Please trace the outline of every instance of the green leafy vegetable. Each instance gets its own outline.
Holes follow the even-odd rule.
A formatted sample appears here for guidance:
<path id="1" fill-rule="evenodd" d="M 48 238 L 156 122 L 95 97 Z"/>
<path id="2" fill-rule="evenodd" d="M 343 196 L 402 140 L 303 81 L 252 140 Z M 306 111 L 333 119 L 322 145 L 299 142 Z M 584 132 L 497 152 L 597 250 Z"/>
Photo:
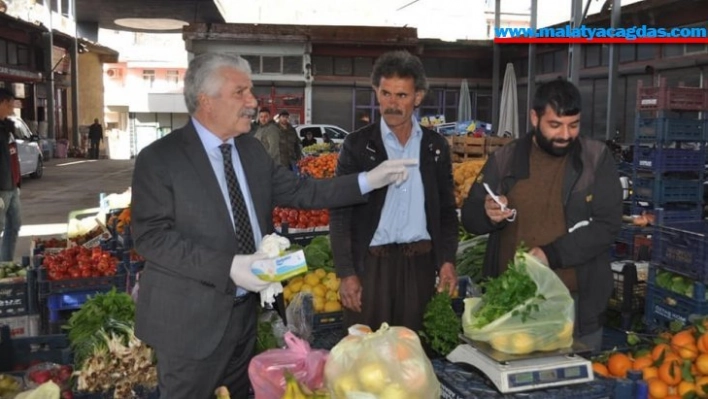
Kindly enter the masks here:
<path id="1" fill-rule="evenodd" d="M 427 306 L 424 314 L 423 331 L 419 332 L 420 336 L 428 343 L 433 350 L 443 356 L 448 354 L 459 344 L 459 335 L 461 332 L 461 323 L 460 319 L 455 313 L 451 304 L 451 298 L 447 292 L 436 293 Z"/>
<path id="2" fill-rule="evenodd" d="M 127 345 L 128 331 L 132 331 L 135 317 L 135 305 L 131 296 L 126 293 L 118 292 L 114 288 L 109 292 L 97 294 L 87 300 L 79 310 L 73 313 L 64 329 L 68 330 L 68 335 L 74 354 L 75 363 L 79 367 L 88 356 L 94 352 L 95 348 L 105 346 L 105 341 L 101 338 L 101 334 L 109 334 L 114 333 L 118 336 L 125 338 Z"/>
<path id="3" fill-rule="evenodd" d="M 520 309 L 515 309 L 534 297 L 541 300 L 546 299 L 540 294 L 536 295 L 537 287 L 535 283 L 527 273 L 525 261 L 523 254 L 526 251 L 521 248 L 516 253 L 515 261 L 511 262 L 507 270 L 498 277 L 486 281 L 481 284 L 484 291 L 482 298 L 482 306 L 474 314 L 476 321 L 473 327 L 481 328 L 510 312 L 515 316 L 520 314 L 523 323 L 529 318 L 533 312 L 538 312 L 538 303 L 533 304 L 529 303 Z"/>

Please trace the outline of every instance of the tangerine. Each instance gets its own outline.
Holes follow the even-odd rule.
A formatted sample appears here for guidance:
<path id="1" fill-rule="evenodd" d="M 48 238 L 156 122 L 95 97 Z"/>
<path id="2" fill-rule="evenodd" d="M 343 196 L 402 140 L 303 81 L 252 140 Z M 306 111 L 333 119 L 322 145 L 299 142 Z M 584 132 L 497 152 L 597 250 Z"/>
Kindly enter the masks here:
<path id="1" fill-rule="evenodd" d="M 606 377 L 610 377 L 610 374 L 607 368 L 604 364 L 597 362 L 593 362 L 592 364 L 592 368 L 594 372 L 596 375 L 600 375 Z"/>
<path id="2" fill-rule="evenodd" d="M 628 370 L 632 369 L 632 360 L 625 354 L 620 352 L 616 352 L 611 355 L 608 359 L 607 367 L 609 371 L 613 376 L 625 378 Z"/>
<path id="3" fill-rule="evenodd" d="M 658 371 L 658 375 L 660 379 L 670 386 L 674 386 L 680 383 L 682 379 L 681 368 L 679 362 L 673 360 L 665 362 L 659 367 Z"/>
<path id="4" fill-rule="evenodd" d="M 708 376 L 700 376 L 695 383 L 695 387 L 696 393 L 700 398 L 704 398 L 708 397 L 708 393 L 706 392 L 708 389 Z"/>
<path id="5" fill-rule="evenodd" d="M 700 352 L 703 353 L 708 353 L 708 332 L 704 332 L 697 340 L 697 346 Z"/>
<path id="6" fill-rule="evenodd" d="M 668 344 L 664 343 L 659 343 L 652 349 L 651 354 L 653 360 L 655 361 L 662 357 L 663 354 L 664 358 L 668 353 L 672 353 L 672 349 L 671 348 Z"/>
<path id="7" fill-rule="evenodd" d="M 634 360 L 631 370 L 642 370 L 647 367 L 652 365 L 653 361 L 651 357 L 652 356 L 647 355 L 645 356 L 639 357 Z"/>
<path id="8" fill-rule="evenodd" d="M 694 393 L 695 395 L 696 391 L 695 384 L 691 382 L 687 381 L 681 381 L 678 386 L 677 392 L 680 397 L 682 397 L 690 393 Z"/>
<path id="9" fill-rule="evenodd" d="M 703 375 L 708 375 L 708 354 L 704 353 L 701 353 L 696 359 L 694 363 L 695 366 L 698 372 Z"/>
<path id="10" fill-rule="evenodd" d="M 642 370 L 642 376 L 643 380 L 647 381 L 653 378 L 658 378 L 658 371 L 657 367 L 651 366 L 647 367 Z"/>
<path id="11" fill-rule="evenodd" d="M 680 349 L 696 344 L 696 338 L 690 330 L 682 330 L 674 335 L 671 340 L 671 346 L 674 351 L 678 353 Z"/>
<path id="12" fill-rule="evenodd" d="M 658 378 L 653 378 L 647 381 L 649 391 L 649 395 L 654 398 L 660 399 L 668 396 L 668 386 L 665 382 Z"/>

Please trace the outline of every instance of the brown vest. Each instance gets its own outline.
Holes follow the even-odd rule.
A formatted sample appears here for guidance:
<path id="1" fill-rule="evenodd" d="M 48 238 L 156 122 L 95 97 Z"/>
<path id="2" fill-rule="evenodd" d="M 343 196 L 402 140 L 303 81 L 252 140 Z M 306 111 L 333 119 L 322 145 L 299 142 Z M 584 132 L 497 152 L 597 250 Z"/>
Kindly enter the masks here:
<path id="1" fill-rule="evenodd" d="M 523 243 L 527 250 L 553 242 L 559 237 L 567 233 L 563 204 L 562 192 L 565 168 L 567 157 L 557 157 L 549 155 L 536 145 L 532 143 L 530 158 L 530 171 L 528 179 L 518 180 L 507 196 L 510 208 L 516 209 L 517 213 L 516 220 L 510 223 L 502 231 L 500 237 L 500 272 L 504 271 L 512 259 L 518 246 Z M 566 268 L 555 270 L 561 279 L 571 291 L 577 291 L 577 283 L 575 270 Z"/>

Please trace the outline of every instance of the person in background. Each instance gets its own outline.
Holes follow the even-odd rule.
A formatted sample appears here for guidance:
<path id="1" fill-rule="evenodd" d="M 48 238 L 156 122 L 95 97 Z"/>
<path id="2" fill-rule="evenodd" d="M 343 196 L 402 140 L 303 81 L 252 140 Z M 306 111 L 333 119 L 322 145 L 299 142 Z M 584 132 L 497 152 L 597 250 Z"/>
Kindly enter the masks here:
<path id="1" fill-rule="evenodd" d="M 370 118 L 368 114 L 364 112 L 361 112 L 355 124 L 355 130 L 358 130 L 370 124 Z"/>
<path id="2" fill-rule="evenodd" d="M 247 134 L 257 106 L 252 87 L 250 66 L 243 58 L 226 53 L 204 53 L 190 60 L 184 82 L 184 97 L 191 118 L 186 125 L 159 139 L 140 151 L 135 162 L 132 184 L 132 227 L 135 249 L 147 260 L 140 279 L 140 290 L 136 306 L 135 334 L 156 352 L 160 396 L 171 399 L 212 399 L 217 386 L 226 385 L 234 399 L 247 399 L 249 386 L 247 369 L 254 352 L 257 331 L 258 293 L 270 285 L 251 272 L 254 261 L 267 261 L 267 256 L 258 251 L 262 237 L 273 232 L 272 210 L 276 206 L 310 209 L 345 206 L 366 201 L 365 195 L 389 184 L 406 182 L 409 167 L 417 160 L 389 161 L 368 172 L 327 179 L 302 179 L 274 161 L 259 142 Z"/>
<path id="3" fill-rule="evenodd" d="M 301 142 L 302 149 L 303 148 L 307 147 L 311 145 L 317 144 L 317 142 L 315 138 L 314 139 L 313 134 L 310 130 L 305 133 L 305 137 Z"/>
<path id="4" fill-rule="evenodd" d="M 566 80 L 555 80 L 538 86 L 530 113 L 533 131 L 492 153 L 471 189 L 461 211 L 462 225 L 472 234 L 489 234 L 483 271 L 486 277 L 496 277 L 505 270 L 522 242 L 535 257 L 555 271 L 574 297 L 576 307 L 574 337 L 592 350 L 600 350 L 602 343 L 602 332 L 604 312 L 613 289 L 613 279 L 610 267 L 609 248 L 621 228 L 622 202 L 622 190 L 617 169 L 612 154 L 603 142 L 580 136 L 581 96 L 576 86 Z M 505 208 L 494 201 L 482 185 L 488 184 Z"/>
<path id="5" fill-rule="evenodd" d="M 90 142 L 89 157 L 92 159 L 99 159 L 99 153 L 100 143 L 103 139 L 103 128 L 96 117 L 93 124 L 89 128 L 89 138 Z"/>
<path id="6" fill-rule="evenodd" d="M 454 265 L 458 241 L 458 222 L 455 205 L 452 170 L 449 146 L 441 135 L 418 124 L 413 114 L 426 94 L 428 82 L 420 59 L 406 51 L 394 51 L 382 55 L 375 63 L 371 78 L 381 114 L 381 120 L 346 136 L 340 150 L 336 176 L 371 170 L 387 160 L 410 158 L 419 160 L 419 167 L 412 170 L 407 181 L 399 186 L 390 186 L 371 192 L 367 203 L 330 209 L 330 233 L 336 273 L 341 278 L 340 295 L 344 309 L 344 327 L 360 323 L 377 330 L 382 323 L 407 327 L 416 332 L 422 330 L 424 309 L 437 291 L 447 291 L 451 296 L 457 284 L 457 277 Z"/>
<path id="7" fill-rule="evenodd" d="M 13 134 L 15 128 L 13 122 L 7 118 L 14 113 L 14 102 L 15 98 L 12 92 L 4 88 L 0 88 L 0 229 L 3 233 L 2 242 L 0 246 L 0 261 L 13 261 L 17 239 L 21 225 L 20 191 L 21 179 L 19 159 L 16 143 Z"/>
<path id="8" fill-rule="evenodd" d="M 327 144 L 334 145 L 334 143 L 327 132 L 326 132 L 324 133 L 323 134 L 323 143 Z"/>
<path id="9" fill-rule="evenodd" d="M 279 140 L 280 152 L 280 163 L 292 170 L 294 166 L 302 157 L 302 148 L 300 144 L 300 141 L 294 128 L 290 123 L 289 118 L 290 113 L 286 110 L 282 110 L 278 115 L 278 125 L 280 132 Z"/>
<path id="10" fill-rule="evenodd" d="M 272 119 L 270 111 L 268 108 L 261 108 L 258 113 L 258 126 L 255 132 L 254 137 L 260 141 L 264 146 L 269 155 L 278 163 L 280 160 L 280 131 L 274 120 Z"/>

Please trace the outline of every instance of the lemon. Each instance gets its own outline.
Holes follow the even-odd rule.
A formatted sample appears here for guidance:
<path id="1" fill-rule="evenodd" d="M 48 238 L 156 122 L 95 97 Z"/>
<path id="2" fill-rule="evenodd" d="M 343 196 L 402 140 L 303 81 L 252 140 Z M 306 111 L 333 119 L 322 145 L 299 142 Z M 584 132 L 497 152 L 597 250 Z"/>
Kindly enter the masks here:
<path id="1" fill-rule="evenodd" d="M 510 342 L 509 338 L 509 334 L 495 334 L 489 341 L 490 345 L 495 349 L 502 352 L 508 352 L 509 350 Z"/>
<path id="2" fill-rule="evenodd" d="M 404 387 L 397 383 L 395 383 L 387 386 L 380 394 L 378 399 L 408 399 L 409 394 L 404 388 Z"/>
<path id="3" fill-rule="evenodd" d="M 341 311 L 342 309 L 342 305 L 338 302 L 340 301 L 327 301 L 324 306 L 324 312 L 334 312 Z"/>
<path id="4" fill-rule="evenodd" d="M 334 385 L 334 390 L 337 398 L 346 398 L 348 392 L 355 392 L 359 390 L 356 377 L 350 374 L 340 375 L 335 381 L 333 385 Z"/>
<path id="5" fill-rule="evenodd" d="M 339 301 L 339 295 L 337 291 L 334 291 L 330 290 L 326 292 L 325 297 L 326 301 Z"/>
<path id="6" fill-rule="evenodd" d="M 327 276 L 327 272 L 322 268 L 319 268 L 314 271 L 314 272 L 316 276 L 320 279 L 322 279 Z"/>
<path id="7" fill-rule="evenodd" d="M 518 332 L 513 334 L 510 339 L 511 341 L 511 345 L 512 353 L 517 354 L 526 354 L 532 352 L 535 348 L 535 343 L 533 338 L 530 334 L 522 332 Z"/>
<path id="8" fill-rule="evenodd" d="M 571 337 L 572 337 L 574 326 L 573 322 L 567 322 L 563 327 L 563 328 L 558 334 L 558 338 L 563 339 L 567 339 Z"/>
<path id="9" fill-rule="evenodd" d="M 325 308 L 325 300 L 323 297 L 319 297 L 315 296 L 313 299 L 313 307 L 315 312 L 318 313 L 323 312 Z"/>
<path id="10" fill-rule="evenodd" d="M 330 272 L 328 273 L 327 273 L 326 277 L 329 279 L 337 279 L 336 273 L 334 272 Z"/>
<path id="11" fill-rule="evenodd" d="M 308 293 L 312 293 L 313 288 L 314 287 L 308 284 L 303 284 L 300 290 L 300 292 Z"/>
<path id="12" fill-rule="evenodd" d="M 327 292 L 327 287 L 324 286 L 326 285 L 320 284 L 315 285 L 317 286 L 313 286 L 312 292 L 315 297 L 325 298 L 325 296 Z"/>
<path id="13" fill-rule="evenodd" d="M 377 394 L 383 390 L 390 382 L 390 378 L 388 374 L 388 371 L 385 365 L 379 362 L 369 362 L 358 369 L 358 378 L 364 391 Z"/>
<path id="14" fill-rule="evenodd" d="M 320 283 L 320 277 L 319 277 L 313 272 L 309 272 L 311 273 L 307 273 L 304 277 L 304 281 L 306 285 L 307 284 L 314 287 L 315 286 Z"/>
<path id="15" fill-rule="evenodd" d="M 329 277 L 325 277 L 322 282 L 329 290 L 336 291 L 339 289 L 340 283 L 340 279 L 336 278 L 332 279 Z"/>
<path id="16" fill-rule="evenodd" d="M 304 282 L 302 276 L 298 276 L 293 278 L 289 281 L 289 285 L 290 284 L 298 282 Z"/>
<path id="17" fill-rule="evenodd" d="M 304 286 L 302 279 L 298 280 L 300 281 L 294 281 L 296 280 L 291 281 L 287 286 L 293 294 L 297 293 L 301 291 L 303 284 Z"/>

